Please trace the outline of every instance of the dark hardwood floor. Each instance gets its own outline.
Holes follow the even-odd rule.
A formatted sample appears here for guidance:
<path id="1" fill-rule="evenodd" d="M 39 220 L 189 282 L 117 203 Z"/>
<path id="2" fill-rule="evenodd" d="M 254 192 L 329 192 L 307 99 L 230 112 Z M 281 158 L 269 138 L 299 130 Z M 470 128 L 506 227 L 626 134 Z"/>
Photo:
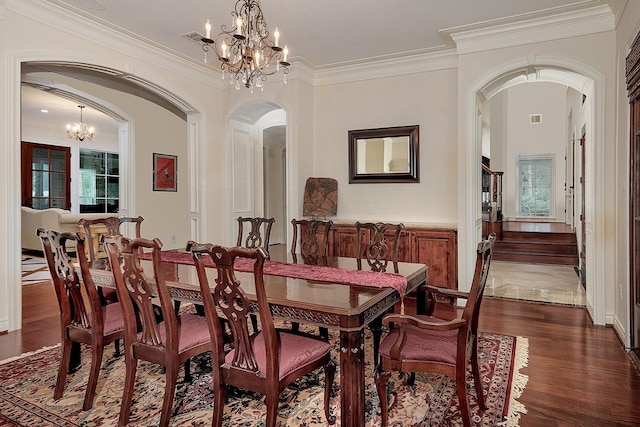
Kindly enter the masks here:
<path id="1" fill-rule="evenodd" d="M 521 372 L 529 377 L 529 381 L 519 401 L 525 405 L 527 413 L 521 417 L 520 427 L 584 426 L 640 426 L 640 376 L 611 327 L 593 327 L 585 309 L 572 307 L 485 298 L 482 308 L 480 330 L 490 332 L 527 337 L 529 341 L 529 363 Z M 59 342 L 57 305 L 51 284 L 43 285 L 29 285 L 23 287 L 23 329 L 0 336 L 0 360 Z"/>
<path id="2" fill-rule="evenodd" d="M 527 412 L 521 419 L 520 426 L 524 427 L 583 426 L 640 426 L 640 375 L 611 327 L 594 327 L 585 308 L 485 298 L 481 310 L 479 330 L 526 337 L 529 341 L 529 363 L 521 372 L 529 377 L 529 381 L 519 401 L 525 405 Z"/>

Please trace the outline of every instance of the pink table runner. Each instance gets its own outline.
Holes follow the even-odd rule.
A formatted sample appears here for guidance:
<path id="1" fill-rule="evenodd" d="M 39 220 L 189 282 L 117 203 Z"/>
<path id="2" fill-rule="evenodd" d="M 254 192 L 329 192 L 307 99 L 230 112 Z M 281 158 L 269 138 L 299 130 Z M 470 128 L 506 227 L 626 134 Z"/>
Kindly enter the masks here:
<path id="1" fill-rule="evenodd" d="M 391 287 L 395 289 L 403 300 L 407 286 L 407 280 L 403 275 L 392 273 L 386 273 L 358 270 L 349 270 L 331 267 L 302 264 L 292 264 L 275 261 L 266 260 L 264 266 L 264 274 L 335 283 L 375 287 Z M 161 251 L 162 260 L 167 262 L 191 265 L 195 264 L 191 252 L 171 251 Z M 254 269 L 252 260 L 237 258 L 235 267 L 239 271 L 250 272 Z M 215 265 L 210 257 L 205 257 L 205 266 L 214 267 Z M 141 259 L 151 259 L 151 253 L 145 253 L 140 256 Z"/>

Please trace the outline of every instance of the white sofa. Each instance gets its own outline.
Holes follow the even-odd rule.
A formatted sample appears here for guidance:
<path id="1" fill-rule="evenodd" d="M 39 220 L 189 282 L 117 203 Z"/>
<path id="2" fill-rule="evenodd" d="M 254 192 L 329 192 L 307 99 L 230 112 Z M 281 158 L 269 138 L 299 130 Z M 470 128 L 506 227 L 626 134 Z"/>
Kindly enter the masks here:
<path id="1" fill-rule="evenodd" d="M 24 206 L 20 208 L 22 221 L 21 226 L 21 237 L 22 241 L 21 245 L 23 250 L 42 251 L 42 247 L 40 239 L 36 234 L 38 228 L 42 228 L 54 230 L 61 232 L 69 231 L 74 233 L 81 231 L 78 221 L 83 218 L 90 219 L 102 218 L 112 216 L 119 216 L 116 214 L 94 213 L 90 214 L 72 214 L 70 211 L 56 208 L 51 208 L 42 210 L 38 210 Z"/>

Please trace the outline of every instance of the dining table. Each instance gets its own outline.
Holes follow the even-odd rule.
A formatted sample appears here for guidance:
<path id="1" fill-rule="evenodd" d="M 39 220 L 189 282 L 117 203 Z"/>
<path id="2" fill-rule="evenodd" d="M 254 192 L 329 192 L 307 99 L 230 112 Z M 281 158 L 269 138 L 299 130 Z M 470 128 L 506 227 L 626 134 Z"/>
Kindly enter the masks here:
<path id="1" fill-rule="evenodd" d="M 428 278 L 428 270 L 425 264 L 400 262 L 388 264 L 388 272 L 374 272 L 365 259 L 332 256 L 311 258 L 287 252 L 286 245 L 274 245 L 269 247 L 269 257 L 264 266 L 264 282 L 268 300 L 274 318 L 309 325 L 328 328 L 339 331 L 340 401 L 341 425 L 352 427 L 365 426 L 365 328 L 381 328 L 381 317 L 401 304 L 405 295 L 425 288 Z M 163 272 L 171 297 L 177 301 L 198 304 L 202 303 L 198 278 L 191 253 L 183 250 L 162 250 Z M 253 275 L 247 271 L 236 271 L 236 275 L 252 305 L 252 310 L 257 312 L 257 307 Z M 92 277 L 97 286 L 115 287 L 112 273 L 108 270 L 90 269 Z M 152 264 L 148 253 L 140 263 L 152 278 Z M 209 279 L 213 282 L 217 274 L 215 268 L 208 268 Z M 420 297 L 417 308 L 421 312 Z M 399 287 L 395 283 L 407 284 Z"/>

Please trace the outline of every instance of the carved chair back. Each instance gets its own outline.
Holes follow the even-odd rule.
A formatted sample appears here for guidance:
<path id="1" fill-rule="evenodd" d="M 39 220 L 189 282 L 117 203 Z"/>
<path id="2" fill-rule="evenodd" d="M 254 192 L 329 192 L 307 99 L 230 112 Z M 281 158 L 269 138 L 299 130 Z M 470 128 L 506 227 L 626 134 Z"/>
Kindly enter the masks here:
<path id="1" fill-rule="evenodd" d="M 479 314 L 490 267 L 496 236 L 493 232 L 487 239 L 480 242 L 477 248 L 477 255 L 475 269 L 472 283 L 462 317 L 468 324 L 468 331 L 466 339 L 467 345 L 467 352 L 471 351 L 471 347 L 476 345 L 478 332 Z"/>
<path id="2" fill-rule="evenodd" d="M 404 228 L 402 223 L 398 224 L 384 223 L 380 222 L 376 223 L 366 223 L 356 222 L 356 226 L 358 239 L 357 242 L 358 265 L 359 269 L 362 256 L 366 259 L 372 271 L 381 272 L 386 272 L 387 267 L 389 260 L 393 263 L 395 272 L 397 273 L 398 252 L 401 233 Z"/>
<path id="3" fill-rule="evenodd" d="M 37 233 L 42 242 L 43 251 L 52 280 L 60 310 L 61 326 L 63 330 L 70 325 L 75 325 L 87 329 L 91 328 L 91 319 L 82 295 L 82 283 L 75 268 L 71 257 L 67 252 L 65 245 L 67 241 L 78 243 L 81 239 L 76 233 L 66 232 L 61 233 L 57 231 L 38 228 Z"/>
<path id="4" fill-rule="evenodd" d="M 293 238 L 290 253 L 296 253 L 298 248 L 298 235 L 300 241 L 299 252 L 303 258 L 312 257 L 320 257 L 328 255 L 329 239 L 329 233 L 333 225 L 333 221 L 311 220 L 298 220 L 294 219 L 291 221 L 293 228 Z"/>
<path id="5" fill-rule="evenodd" d="M 121 228 L 122 224 L 127 223 L 135 223 L 135 237 L 138 238 L 141 236 L 141 224 L 144 218 L 140 216 L 137 217 L 110 217 L 90 219 L 83 218 L 78 223 L 83 228 L 88 249 L 89 259 L 92 263 L 96 262 L 98 254 L 96 253 L 96 249 L 102 242 L 100 241 L 96 242 L 92 241 L 96 233 L 92 233 L 92 227 L 99 226 L 103 226 L 108 231 L 98 238 L 102 240 L 102 236 L 106 236 L 123 235 Z"/>
<path id="6" fill-rule="evenodd" d="M 166 339 L 167 351 L 172 350 L 177 352 L 177 322 L 173 304 L 168 292 L 163 275 L 148 276 L 141 265 L 139 257 L 140 253 L 151 251 L 155 271 L 156 262 L 160 268 L 160 251 L 163 244 L 157 239 L 152 240 L 144 239 L 132 239 L 119 235 L 104 236 L 104 244 L 113 273 L 119 300 L 120 299 L 125 320 L 126 336 L 127 342 L 137 342 L 146 347 L 164 347 L 160 334 L 159 322 L 163 322 L 167 334 L 175 339 Z M 161 316 L 156 316 L 155 303 L 157 297 L 160 302 Z"/>
<path id="7" fill-rule="evenodd" d="M 253 249 L 261 247 L 268 251 L 271 230 L 276 218 L 248 217 L 238 217 L 238 234 L 236 246 Z M 251 225 L 246 236 L 244 236 L 244 223 Z"/>

